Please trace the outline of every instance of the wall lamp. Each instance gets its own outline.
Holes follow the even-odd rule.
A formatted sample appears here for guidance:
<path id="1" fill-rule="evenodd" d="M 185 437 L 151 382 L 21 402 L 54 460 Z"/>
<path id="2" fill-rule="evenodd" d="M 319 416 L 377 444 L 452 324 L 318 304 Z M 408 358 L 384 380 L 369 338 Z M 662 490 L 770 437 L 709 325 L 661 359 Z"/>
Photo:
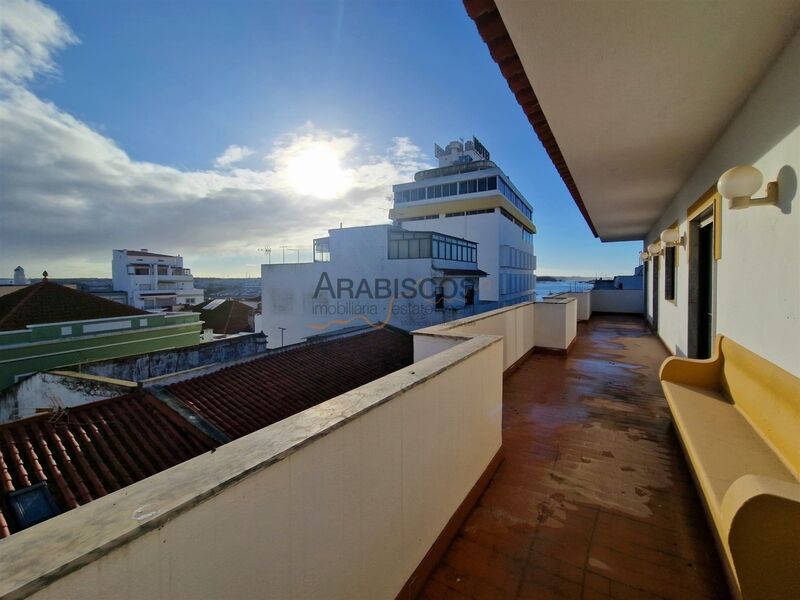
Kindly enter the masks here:
<path id="1" fill-rule="evenodd" d="M 677 228 L 670 229 L 665 229 L 660 235 L 660 240 L 666 247 L 675 246 L 685 246 L 685 236 L 681 234 Z"/>
<path id="2" fill-rule="evenodd" d="M 650 254 L 646 251 L 641 251 L 639 255 L 640 260 L 643 262 L 647 261 L 650 257 Z"/>
<path id="3" fill-rule="evenodd" d="M 647 248 L 648 254 L 649 252 L 650 257 L 654 257 L 660 255 L 662 250 L 661 244 L 658 242 L 652 242 Z"/>
<path id="4" fill-rule="evenodd" d="M 774 181 L 767 183 L 767 196 L 760 198 L 751 198 L 756 193 L 763 183 L 763 175 L 758 169 L 750 165 L 743 165 L 731 168 L 721 175 L 718 181 L 717 188 L 722 197 L 729 199 L 729 209 L 738 209 L 761 205 L 778 205 L 778 182 Z"/>

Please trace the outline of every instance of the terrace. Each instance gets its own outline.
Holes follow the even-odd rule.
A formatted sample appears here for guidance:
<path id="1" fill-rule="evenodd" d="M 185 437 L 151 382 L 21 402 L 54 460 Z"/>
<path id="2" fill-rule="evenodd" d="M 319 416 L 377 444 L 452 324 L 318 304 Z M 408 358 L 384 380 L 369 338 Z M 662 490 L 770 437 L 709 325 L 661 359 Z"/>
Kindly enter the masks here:
<path id="1" fill-rule="evenodd" d="M 651 598 L 710 598 L 727 596 L 727 587 L 702 510 L 683 457 L 658 380 L 658 368 L 668 353 L 639 317 L 604 315 L 579 324 L 577 341 L 567 358 L 546 354 L 533 354 L 505 380 L 503 394 L 503 462 L 422 590 L 421 598 Z"/>

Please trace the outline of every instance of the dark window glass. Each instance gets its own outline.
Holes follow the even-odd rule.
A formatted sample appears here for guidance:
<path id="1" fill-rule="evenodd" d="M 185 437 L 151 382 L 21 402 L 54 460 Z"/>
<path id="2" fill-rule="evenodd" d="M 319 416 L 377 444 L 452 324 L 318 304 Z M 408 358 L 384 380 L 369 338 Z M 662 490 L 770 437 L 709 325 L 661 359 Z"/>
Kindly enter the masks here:
<path id="1" fill-rule="evenodd" d="M 420 247 L 420 257 L 425 258 L 431 258 L 431 242 L 430 238 L 419 241 Z"/>
<path id="2" fill-rule="evenodd" d="M 458 193 L 458 184 L 456 183 L 451 183 L 450 186 L 450 195 L 457 195 Z"/>
<path id="3" fill-rule="evenodd" d="M 459 183 L 459 194 L 464 194 L 468 193 L 468 182 L 466 181 L 462 181 L 460 182 Z"/>
<path id="4" fill-rule="evenodd" d="M 478 180 L 478 191 L 486 191 L 487 189 L 487 182 L 486 178 L 482 178 Z"/>
<path id="5" fill-rule="evenodd" d="M 428 199 L 432 199 L 435 197 L 434 194 L 434 186 L 431 186 L 427 187 L 427 197 Z"/>
<path id="6" fill-rule="evenodd" d="M 666 300 L 675 300 L 675 263 L 676 247 L 672 246 L 665 249 L 665 277 L 664 296 Z"/>
<path id="7" fill-rule="evenodd" d="M 473 193 L 477 192 L 477 180 L 470 180 L 469 183 L 469 189 L 470 193 Z"/>
<path id="8" fill-rule="evenodd" d="M 493 190 L 497 189 L 497 178 L 494 176 L 487 178 L 487 189 L 489 190 Z"/>

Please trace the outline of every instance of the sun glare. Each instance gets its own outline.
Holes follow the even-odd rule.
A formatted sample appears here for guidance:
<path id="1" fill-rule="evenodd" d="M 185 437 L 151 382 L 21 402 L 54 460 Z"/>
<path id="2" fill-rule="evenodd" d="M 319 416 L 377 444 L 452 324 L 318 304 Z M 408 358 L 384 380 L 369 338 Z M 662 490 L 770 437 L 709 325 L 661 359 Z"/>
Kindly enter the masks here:
<path id="1" fill-rule="evenodd" d="M 312 196 L 322 199 L 329 199 L 339 197 L 351 187 L 351 177 L 347 170 L 341 167 L 339 157 L 330 144 L 323 142 L 313 142 L 288 159 L 286 166 L 285 176 L 290 186 L 298 193 Z"/>

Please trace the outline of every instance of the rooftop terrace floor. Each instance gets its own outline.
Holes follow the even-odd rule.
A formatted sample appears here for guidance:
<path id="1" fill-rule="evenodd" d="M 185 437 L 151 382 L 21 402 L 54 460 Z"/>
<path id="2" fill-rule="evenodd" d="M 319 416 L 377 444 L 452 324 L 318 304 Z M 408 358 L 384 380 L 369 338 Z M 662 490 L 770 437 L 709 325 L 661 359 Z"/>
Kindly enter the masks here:
<path id="1" fill-rule="evenodd" d="M 504 382 L 503 444 L 505 460 L 424 587 L 421 599 L 490 598 L 727 598 L 729 593 L 704 514 L 676 437 L 658 379 L 658 368 L 668 353 L 639 318 L 602 315 L 579 325 L 578 338 L 568 357 L 535 354 Z"/>

